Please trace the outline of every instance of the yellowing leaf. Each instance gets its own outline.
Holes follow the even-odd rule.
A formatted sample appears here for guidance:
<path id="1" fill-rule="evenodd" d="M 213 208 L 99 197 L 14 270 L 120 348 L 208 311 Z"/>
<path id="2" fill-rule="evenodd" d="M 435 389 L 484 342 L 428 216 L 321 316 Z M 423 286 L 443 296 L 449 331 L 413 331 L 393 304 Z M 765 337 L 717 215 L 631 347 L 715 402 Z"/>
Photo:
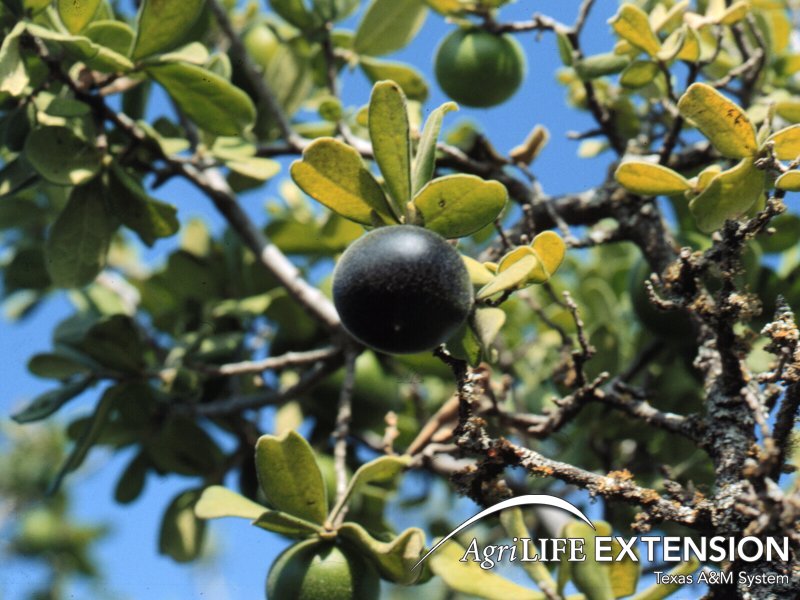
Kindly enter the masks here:
<path id="1" fill-rule="evenodd" d="M 640 161 L 629 161 L 620 165 L 615 174 L 616 180 L 629 191 L 633 193 L 646 196 L 671 195 L 687 191 L 691 188 L 689 182 L 680 174 L 664 166 Z"/>
<path id="2" fill-rule="evenodd" d="M 290 171 L 295 183 L 306 193 L 341 216 L 365 225 L 373 225 L 373 212 L 386 222 L 395 221 L 381 187 L 366 167 L 357 151 L 349 146 L 331 138 L 321 138 L 312 143 L 304 150 L 302 160 L 296 161 L 292 164 Z"/>
<path id="3" fill-rule="evenodd" d="M 733 25 L 746 18 L 750 10 L 750 4 L 749 0 L 739 0 L 725 10 L 724 12 L 717 21 L 717 24 L 729 26 Z"/>
<path id="4" fill-rule="evenodd" d="M 775 108 L 776 113 L 783 118 L 792 123 L 800 123 L 800 100 L 796 99 L 792 99 L 788 100 L 783 100 L 776 103 Z"/>
<path id="5" fill-rule="evenodd" d="M 800 124 L 787 127 L 778 131 L 768 139 L 774 143 L 774 150 L 775 154 L 779 160 L 787 160 L 791 161 L 800 156 Z"/>
<path id="6" fill-rule="evenodd" d="M 558 269 L 562 263 L 566 253 L 566 245 L 561 237 L 553 231 L 546 231 L 537 235 L 531 244 L 531 246 L 546 272 L 549 277 L 553 275 Z"/>
<path id="7" fill-rule="evenodd" d="M 516 600 L 545 600 L 544 594 L 520 586 L 488 570 L 481 569 L 480 564 L 469 559 L 464 563 L 459 561 L 465 554 L 466 550 L 456 542 L 448 541 L 430 556 L 428 560 L 432 571 L 444 580 L 448 588 L 459 592 L 487 600 L 507 600 L 512 598 Z"/>
<path id="8" fill-rule="evenodd" d="M 800 172 L 793 170 L 782 174 L 776 181 L 774 186 L 778 189 L 792 192 L 796 192 L 800 191 Z"/>
<path id="9" fill-rule="evenodd" d="M 647 14 L 640 8 L 633 4 L 626 3 L 621 6 L 618 12 L 609 22 L 616 33 L 623 39 L 652 56 L 656 56 L 661 48 L 661 44 L 651 28 Z"/>
<path id="10" fill-rule="evenodd" d="M 758 150 L 755 128 L 743 110 L 738 106 L 709 85 L 702 83 L 693 83 L 681 98 L 678 105 L 681 114 L 693 122 L 719 152 L 728 158 L 743 158 L 755 155 Z"/>
<path id="11" fill-rule="evenodd" d="M 729 219 L 735 219 L 745 214 L 755 203 L 764 191 L 765 173 L 754 166 L 752 159 L 744 159 L 734 167 L 721 173 L 715 177 L 704 191 L 690 202 L 690 209 L 700 230 L 707 233 L 717 230 Z"/>
<path id="12" fill-rule="evenodd" d="M 101 3 L 100 0 L 58 0 L 57 5 L 58 13 L 62 21 L 70 33 L 76 33 L 82 30 L 92 19 Z"/>
<path id="13" fill-rule="evenodd" d="M 462 259 L 467 269 L 471 281 L 473 285 L 484 285 L 490 282 L 494 276 L 494 274 L 480 262 L 462 254 Z"/>
<path id="14" fill-rule="evenodd" d="M 686 11 L 690 3 L 689 0 L 683 0 L 676 2 L 669 10 L 664 9 L 658 17 L 654 19 L 655 10 L 651 13 L 650 18 L 651 27 L 654 32 L 658 33 L 663 29 L 670 31 L 681 24 L 683 15 Z M 657 6 L 661 7 L 665 5 L 660 4 Z"/>
<path id="15" fill-rule="evenodd" d="M 508 198 L 506 187 L 495 181 L 485 181 L 477 176 L 462 174 L 456 174 L 435 179 L 423 187 L 414 199 L 414 205 L 421 216 L 425 227 L 434 231 L 447 238 L 458 238 L 471 234 L 495 220 L 504 208 Z"/>
<path id="16" fill-rule="evenodd" d="M 506 320 L 506 314 L 502 309 L 494 307 L 481 307 L 476 309 L 472 319 L 472 328 L 482 347 L 487 348 L 492 344 Z"/>
<path id="17" fill-rule="evenodd" d="M 410 130 L 406 99 L 400 87 L 394 81 L 382 81 L 374 85 L 370 100 L 368 116 L 369 135 L 372 142 L 375 159 L 379 166 L 389 192 L 397 207 L 404 207 L 411 199 L 411 153 Z"/>
<path id="18" fill-rule="evenodd" d="M 496 294 L 527 285 L 528 280 L 530 273 L 535 269 L 541 267 L 535 255 L 530 248 L 525 247 L 528 251 L 517 260 L 512 263 L 503 271 L 498 273 L 492 280 L 492 281 L 479 290 L 476 295 L 476 300 L 483 300 Z"/>
<path id="19" fill-rule="evenodd" d="M 694 29 L 687 26 L 685 29 L 685 37 L 681 48 L 676 57 L 677 59 L 689 62 L 694 62 L 700 59 L 701 53 L 701 46 L 700 41 Z"/>
<path id="20" fill-rule="evenodd" d="M 697 176 L 697 180 L 693 187 L 693 191 L 700 192 L 706 189 L 717 175 L 722 172 L 722 166 L 715 164 L 706 168 Z"/>
<path id="21" fill-rule="evenodd" d="M 422 26 L 429 10 L 422 0 L 406 0 L 402 2 L 395 0 L 373 0 L 367 9 L 356 31 L 353 43 L 353 48 L 357 53 L 372 56 L 378 56 L 391 53 L 404 47 L 412 40 Z"/>

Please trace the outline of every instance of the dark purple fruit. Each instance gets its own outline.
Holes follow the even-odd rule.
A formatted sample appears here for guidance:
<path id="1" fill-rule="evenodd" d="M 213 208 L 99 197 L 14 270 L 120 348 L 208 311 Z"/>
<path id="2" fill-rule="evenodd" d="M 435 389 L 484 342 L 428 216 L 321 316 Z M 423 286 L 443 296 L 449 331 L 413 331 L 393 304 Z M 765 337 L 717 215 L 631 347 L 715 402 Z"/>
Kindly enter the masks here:
<path id="1" fill-rule="evenodd" d="M 436 233 L 416 226 L 403 225 L 377 228 L 352 244 L 341 257 L 334 272 L 333 299 L 345 329 L 355 338 L 372 349 L 391 354 L 405 354 L 431 350 L 454 334 L 465 321 L 472 307 L 473 293 L 469 276 L 458 252 Z"/>

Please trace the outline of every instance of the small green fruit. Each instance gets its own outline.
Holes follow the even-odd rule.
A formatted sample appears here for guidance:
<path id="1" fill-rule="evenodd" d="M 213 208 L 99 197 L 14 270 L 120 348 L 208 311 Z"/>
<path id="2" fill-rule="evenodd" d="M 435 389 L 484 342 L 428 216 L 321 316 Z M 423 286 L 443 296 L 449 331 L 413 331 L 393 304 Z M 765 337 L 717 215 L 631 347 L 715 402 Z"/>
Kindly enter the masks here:
<path id="1" fill-rule="evenodd" d="M 301 542 L 290 547 L 279 556 L 271 567 L 267 580 L 266 593 L 268 600 L 370 600 L 378 598 L 380 588 L 379 577 L 373 566 L 365 559 L 359 555 L 333 544 L 313 539 Z"/>
<path id="2" fill-rule="evenodd" d="M 526 73 L 526 60 L 522 48 L 514 38 L 506 34 L 498 35 L 479 29 L 459 29 L 450 33 L 438 48 L 435 60 L 435 72 L 436 78 L 444 92 L 454 100 L 466 106 L 479 107 L 489 107 L 497 105 L 508 99 L 517 91 Z"/>
<path id="3" fill-rule="evenodd" d="M 458 252 L 436 233 L 416 226 L 401 225 L 378 228 L 359 239 L 344 252 L 334 271 L 333 298 L 345 329 L 355 338 L 373 349 L 390 354 L 408 354 L 432 349 L 452 336 L 465 321 L 472 307 L 473 294 L 469 276 Z"/>

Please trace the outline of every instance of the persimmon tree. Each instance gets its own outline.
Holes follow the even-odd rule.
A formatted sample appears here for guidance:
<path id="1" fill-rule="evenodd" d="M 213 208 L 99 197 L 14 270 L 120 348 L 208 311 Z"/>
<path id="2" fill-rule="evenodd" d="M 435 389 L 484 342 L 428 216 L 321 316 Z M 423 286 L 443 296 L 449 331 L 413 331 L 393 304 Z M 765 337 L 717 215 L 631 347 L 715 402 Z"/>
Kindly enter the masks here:
<path id="1" fill-rule="evenodd" d="M 789 575 L 788 583 L 712 584 L 706 597 L 790 598 L 800 585 L 800 490 L 796 482 L 795 420 L 800 402 L 798 330 L 792 308 L 800 299 L 800 219 L 786 208 L 800 184 L 800 53 L 792 40 L 796 3 L 790 0 L 642 0 L 623 2 L 607 22 L 617 41 L 602 54 L 586 55 L 581 42 L 593 0 L 582 0 L 569 24 L 538 13 L 523 21 L 507 21 L 499 0 L 324 0 L 273 0 L 262 6 L 217 0 L 143 1 L 132 8 L 101 0 L 5 0 L 0 6 L 1 169 L 0 176 L 3 299 L 14 318 L 36 318 L 33 309 L 49 295 L 68 292 L 75 313 L 55 328 L 52 350 L 29 358 L 28 369 L 54 386 L 15 413 L 13 431 L 47 419 L 78 397 L 86 414 L 67 425 L 70 452 L 53 468 L 62 446 L 51 430 L 16 452 L 32 469 L 6 464 L 0 487 L 22 511 L 47 490 L 55 499 L 20 521 L 13 548 L 25 556 L 72 556 L 59 573 L 91 572 L 85 549 L 102 531 L 75 526 L 55 537 L 48 523 L 63 522 L 70 477 L 94 447 L 135 452 L 110 492 L 120 504 L 135 502 L 150 478 L 169 475 L 186 478 L 186 491 L 165 501 L 159 551 L 185 563 L 201 555 L 207 519 L 236 515 L 297 542 L 270 573 L 268 586 L 273 596 L 375 597 L 379 586 L 424 586 L 426 597 L 456 593 L 488 598 L 561 598 L 570 589 L 589 599 L 665 597 L 675 587 L 638 585 L 641 565 L 632 561 L 528 566 L 529 586 L 459 563 L 465 549 L 450 541 L 421 568 L 411 570 L 452 516 L 425 512 L 426 494 L 407 499 L 421 527 L 397 531 L 386 508 L 409 472 L 423 473 L 427 488 L 469 497 L 483 507 L 531 491 L 602 503 L 598 532 L 678 532 L 682 535 L 789 537 L 792 561 L 708 565 L 738 575 Z M 350 336 L 331 299 L 331 269 L 343 252 L 370 230 L 413 226 L 425 228 L 458 250 L 473 291 L 468 317 L 444 343 L 417 354 L 381 354 Z M 540 49 L 531 34 L 555 37 L 563 66 L 557 74 L 570 105 L 594 118 L 571 168 L 596 155 L 608 160 L 608 177 L 583 192 L 552 196 L 538 183 L 536 159 L 552 134 L 521 113 L 512 120 L 531 133 L 506 155 L 493 147 L 492 132 L 458 120 L 458 105 L 426 106 L 429 84 L 418 68 L 385 57 L 411 44 L 426 18 L 451 21 L 446 55 L 436 58 L 441 86 L 464 104 L 497 105 L 514 92 Z M 225 219 L 223 234 L 182 216 L 182 201 L 159 193 L 174 178 L 188 181 Z M 498 528 L 483 527 L 486 540 L 563 533 L 532 512 L 506 511 Z M 279 200 L 258 216 L 244 209 L 237 196 L 280 180 Z M 341 101 L 340 74 L 357 69 L 375 86 L 354 106 Z M 398 274 L 392 284 L 426 288 L 458 284 Z M 173 235 L 180 238 L 153 263 L 137 258 L 141 245 L 161 249 Z M 170 101 L 166 116 L 151 117 L 157 89 Z M 567 524 L 566 535 L 595 536 L 586 526 Z M 376 277 L 385 277 L 378 252 L 369 256 Z M 262 430 L 264 411 L 274 411 L 271 429 Z M 488 68 L 494 85 L 473 79 Z M 699 565 L 687 562 L 675 571 L 690 574 Z M 358 13 L 352 29 L 340 24 Z"/>

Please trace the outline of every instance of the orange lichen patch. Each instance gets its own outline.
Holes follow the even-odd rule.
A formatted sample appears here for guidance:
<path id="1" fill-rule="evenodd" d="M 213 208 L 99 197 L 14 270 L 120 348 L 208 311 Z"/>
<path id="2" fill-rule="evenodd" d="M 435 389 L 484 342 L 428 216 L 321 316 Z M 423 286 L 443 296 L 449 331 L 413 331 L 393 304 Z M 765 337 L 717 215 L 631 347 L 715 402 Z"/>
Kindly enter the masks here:
<path id="1" fill-rule="evenodd" d="M 545 466 L 531 466 L 530 471 L 535 474 L 543 477 L 547 477 L 553 475 L 554 471 L 551 467 Z"/>
<path id="2" fill-rule="evenodd" d="M 608 473 L 608 477 L 616 480 L 625 481 L 629 481 L 634 479 L 633 474 L 626 469 L 622 470 L 614 471 Z"/>

